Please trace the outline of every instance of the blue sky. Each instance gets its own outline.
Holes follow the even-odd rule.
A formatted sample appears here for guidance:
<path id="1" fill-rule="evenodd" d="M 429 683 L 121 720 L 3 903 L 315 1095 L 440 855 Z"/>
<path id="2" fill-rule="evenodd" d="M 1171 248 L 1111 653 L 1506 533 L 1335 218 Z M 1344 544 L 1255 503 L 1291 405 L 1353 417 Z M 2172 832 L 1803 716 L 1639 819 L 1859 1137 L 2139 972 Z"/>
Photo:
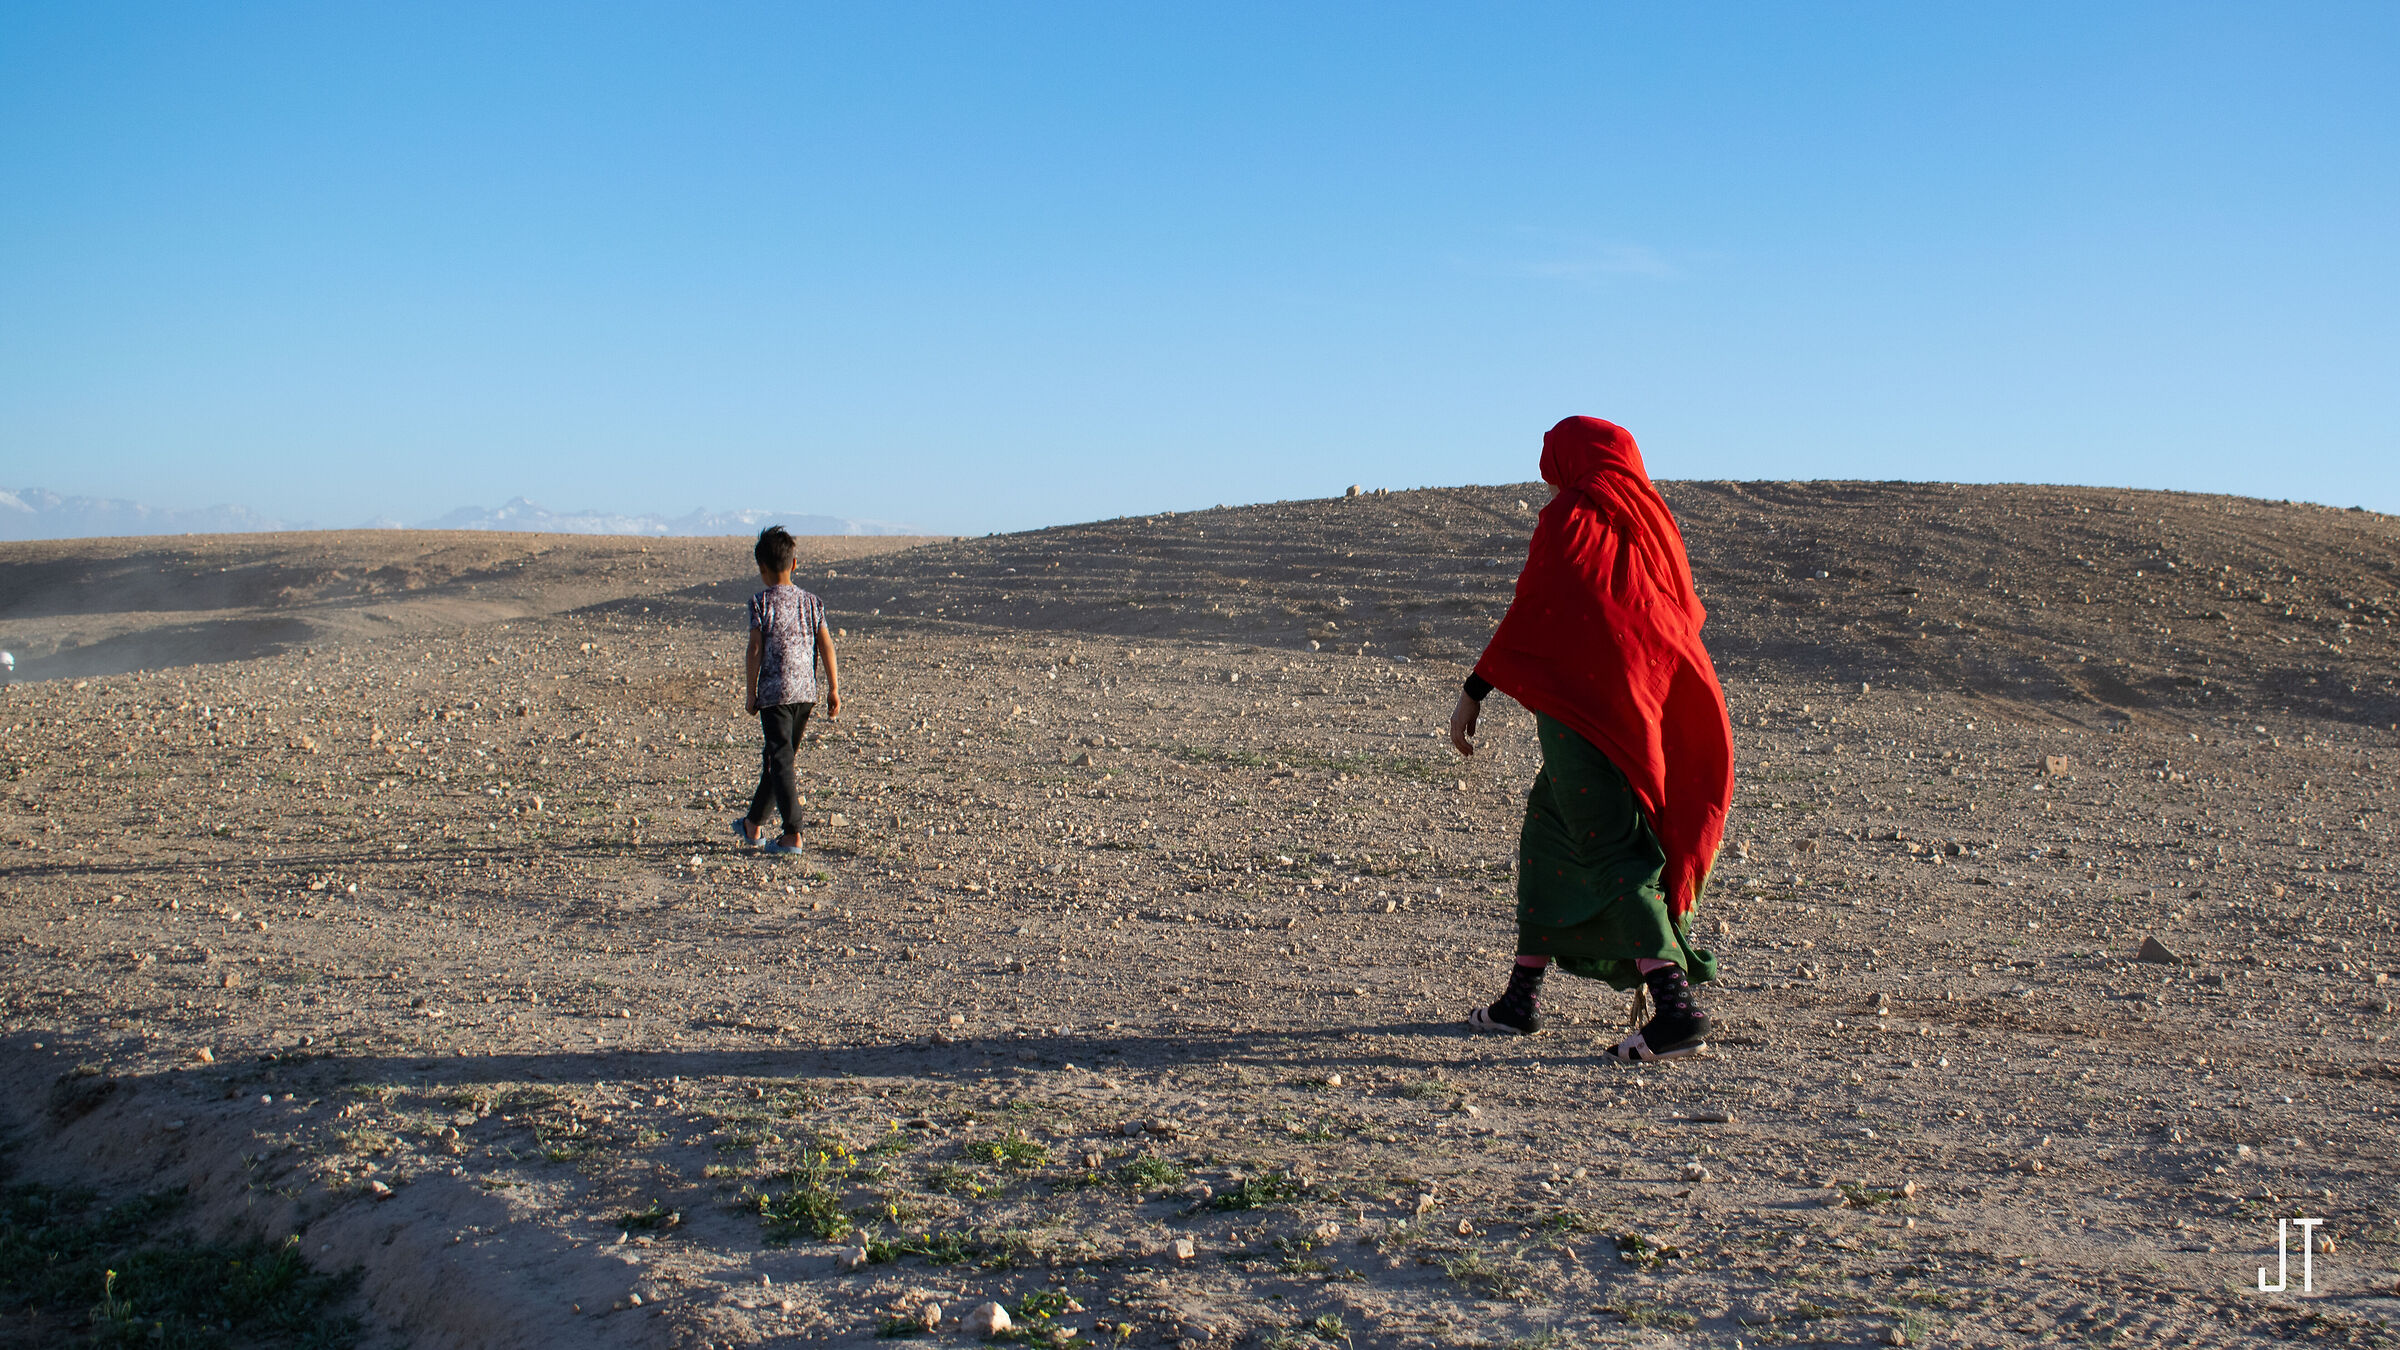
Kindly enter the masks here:
<path id="1" fill-rule="evenodd" d="M 1566 413 L 1606 415 L 1636 431 L 1658 477 L 2039 480 L 2229 491 L 2400 509 L 2400 5 L 855 5 L 119 5 L 0 8 L 0 481 L 188 507 L 224 501 L 333 526 L 527 495 L 557 509 L 791 508 L 982 532 L 1156 509 L 1531 476 L 1540 431 Z"/>

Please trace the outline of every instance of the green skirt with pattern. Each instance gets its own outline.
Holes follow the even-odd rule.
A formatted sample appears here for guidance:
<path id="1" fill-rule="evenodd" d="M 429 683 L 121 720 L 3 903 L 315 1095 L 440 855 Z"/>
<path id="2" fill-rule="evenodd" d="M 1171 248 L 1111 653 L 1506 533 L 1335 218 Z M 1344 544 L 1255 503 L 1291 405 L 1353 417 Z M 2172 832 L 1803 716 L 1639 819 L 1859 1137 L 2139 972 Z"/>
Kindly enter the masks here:
<path id="1" fill-rule="evenodd" d="M 1551 956 L 1566 971 L 1625 990 L 1644 983 L 1633 962 L 1644 957 L 1677 963 L 1695 983 L 1715 976 L 1715 957 L 1688 943 L 1689 912 L 1679 924 L 1671 918 L 1661 882 L 1665 856 L 1623 774 L 1598 747 L 1564 724 L 1537 713 L 1536 721 L 1544 762 L 1528 800 L 1519 846 L 1518 900 L 1519 954 Z"/>

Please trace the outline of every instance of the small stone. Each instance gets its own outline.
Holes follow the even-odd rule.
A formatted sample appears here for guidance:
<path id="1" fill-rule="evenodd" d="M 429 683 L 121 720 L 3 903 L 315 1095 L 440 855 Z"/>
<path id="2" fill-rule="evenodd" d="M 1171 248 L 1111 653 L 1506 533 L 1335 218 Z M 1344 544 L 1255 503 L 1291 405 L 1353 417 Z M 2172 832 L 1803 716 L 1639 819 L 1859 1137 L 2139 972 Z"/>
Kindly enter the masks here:
<path id="1" fill-rule="evenodd" d="M 629 1307 L 633 1307 L 637 1308 L 643 1306 L 644 1301 L 638 1293 L 633 1293 L 628 1295 L 626 1301 Z"/>
<path id="2" fill-rule="evenodd" d="M 1913 1180 L 1902 1183 L 1899 1191 L 1904 1198 L 1913 1198 L 1918 1192 L 1917 1184 Z"/>
<path id="3" fill-rule="evenodd" d="M 1341 1226 L 1337 1222 L 1328 1221 L 1318 1224 L 1313 1231 L 1314 1240 L 1321 1242 L 1331 1242 L 1339 1239 L 1342 1232 Z"/>
<path id="4" fill-rule="evenodd" d="M 1172 1243 L 1171 1252 L 1175 1259 L 1179 1261 L 1190 1261 L 1196 1257 L 1196 1246 L 1191 1238 L 1178 1238 Z"/>
<path id="5" fill-rule="evenodd" d="M 1730 1110 L 1714 1109 L 1704 1109 L 1693 1113 L 1692 1119 L 1697 1122 L 1704 1123 L 1728 1124 L 1735 1123 L 1736 1117 Z"/>
<path id="6" fill-rule="evenodd" d="M 868 1265 L 868 1250 L 862 1246 L 845 1249 L 838 1257 L 838 1263 L 843 1271 L 856 1271 Z"/>
<path id="7" fill-rule="evenodd" d="M 1897 1327 L 1887 1328 L 1884 1337 L 1884 1344 L 1891 1346 L 1906 1346 L 1908 1342 L 1908 1337 L 1903 1329 Z"/>
<path id="8" fill-rule="evenodd" d="M 1456 1234 L 1461 1237 L 1473 1236 L 1476 1231 L 1469 1220 L 1462 1218 L 1457 1223 L 1455 1229 Z"/>
<path id="9" fill-rule="evenodd" d="M 220 978 L 220 988 L 231 989 L 238 987 L 241 980 L 237 972 L 227 971 Z"/>
<path id="10" fill-rule="evenodd" d="M 2159 964 L 2181 964 L 2183 958 L 2160 942 L 2156 936 L 2146 936 L 2136 954 L 2136 961 Z"/>
<path id="11" fill-rule="evenodd" d="M 1339 1087 L 1344 1085 L 1344 1079 L 1341 1074 L 1337 1073 L 1328 1076 L 1326 1080 L 1326 1085 L 1330 1087 Z"/>
<path id="12" fill-rule="evenodd" d="M 828 816 L 827 824 L 829 828 L 846 828 L 849 823 L 845 814 L 841 813 L 833 813 Z"/>
<path id="13" fill-rule="evenodd" d="M 928 1302 L 919 1310 L 918 1325 L 927 1331 L 932 1331 L 940 1325 L 944 1310 L 939 1302 Z"/>
<path id="14" fill-rule="evenodd" d="M 1139 1121 L 1128 1121 L 1120 1126 L 1120 1132 L 1123 1136 L 1132 1137 L 1141 1135 L 1144 1131 L 1145 1127 L 1144 1123 Z"/>
<path id="15" fill-rule="evenodd" d="M 1696 1183 L 1706 1182 L 1712 1179 L 1711 1175 L 1704 1165 L 1697 1162 L 1686 1164 L 1683 1170 L 1684 1181 Z"/>
<path id="16" fill-rule="evenodd" d="M 1348 487 L 1344 494 L 1346 498 L 1358 498 L 1362 493 L 1362 489 L 1360 485 L 1354 484 Z"/>
<path id="17" fill-rule="evenodd" d="M 380 1201 L 391 1198 L 395 1193 L 394 1189 L 381 1180 L 370 1180 L 367 1184 L 367 1189 L 372 1198 Z"/>
<path id="18" fill-rule="evenodd" d="M 1091 767 L 1093 762 L 1092 756 L 1088 752 L 1078 753 L 1070 763 L 1070 767 Z"/>
<path id="19" fill-rule="evenodd" d="M 966 1024 L 966 1019 L 964 1015 L 955 1013 L 948 1016 L 948 1024 L 953 1027 L 962 1027 Z"/>
<path id="20" fill-rule="evenodd" d="M 196 1049 L 193 1057 L 200 1063 L 215 1063 L 215 1057 L 213 1051 L 210 1047 L 203 1046 Z"/>
<path id="21" fill-rule="evenodd" d="M 1434 1211 L 1437 1202 L 1434 1194 L 1430 1192 L 1419 1193 L 1415 1202 L 1414 1209 L 1415 1213 L 1421 1216 L 1428 1215 Z"/>

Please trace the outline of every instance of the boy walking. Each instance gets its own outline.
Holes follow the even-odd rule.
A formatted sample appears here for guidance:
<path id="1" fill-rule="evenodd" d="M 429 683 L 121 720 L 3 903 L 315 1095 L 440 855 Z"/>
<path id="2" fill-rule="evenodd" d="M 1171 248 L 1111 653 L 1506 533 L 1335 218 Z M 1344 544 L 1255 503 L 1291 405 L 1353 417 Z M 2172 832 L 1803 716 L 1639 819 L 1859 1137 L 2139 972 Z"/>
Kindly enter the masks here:
<path id="1" fill-rule="evenodd" d="M 760 718 L 763 744 L 760 778 L 747 814 L 732 825 L 743 846 L 758 846 L 770 806 L 779 811 L 785 828 L 781 837 L 764 843 L 763 852 L 787 854 L 801 853 L 800 825 L 793 757 L 807 722 L 820 696 L 818 672 L 822 671 L 822 697 L 827 719 L 839 716 L 838 670 L 832 636 L 818 598 L 792 584 L 798 547 L 792 535 L 779 524 L 761 532 L 753 552 L 764 587 L 748 603 L 749 646 L 746 661 L 746 710 Z"/>

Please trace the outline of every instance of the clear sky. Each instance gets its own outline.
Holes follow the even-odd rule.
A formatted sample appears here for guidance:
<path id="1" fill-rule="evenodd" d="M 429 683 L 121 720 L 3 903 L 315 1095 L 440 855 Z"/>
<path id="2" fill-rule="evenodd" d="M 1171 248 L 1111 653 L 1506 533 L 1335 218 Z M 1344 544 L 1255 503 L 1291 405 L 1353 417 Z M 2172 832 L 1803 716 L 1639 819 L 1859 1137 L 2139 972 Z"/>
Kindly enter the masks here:
<path id="1" fill-rule="evenodd" d="M 0 7 L 0 482 L 188 507 L 227 501 L 332 526 L 528 496 L 556 509 L 790 508 L 980 532 L 1167 508 L 1532 476 L 1540 431 L 1563 414 L 1594 413 L 1631 427 L 1659 477 L 2082 481 L 2400 506 L 2400 4 L 1179 4 L 22 4 Z"/>

